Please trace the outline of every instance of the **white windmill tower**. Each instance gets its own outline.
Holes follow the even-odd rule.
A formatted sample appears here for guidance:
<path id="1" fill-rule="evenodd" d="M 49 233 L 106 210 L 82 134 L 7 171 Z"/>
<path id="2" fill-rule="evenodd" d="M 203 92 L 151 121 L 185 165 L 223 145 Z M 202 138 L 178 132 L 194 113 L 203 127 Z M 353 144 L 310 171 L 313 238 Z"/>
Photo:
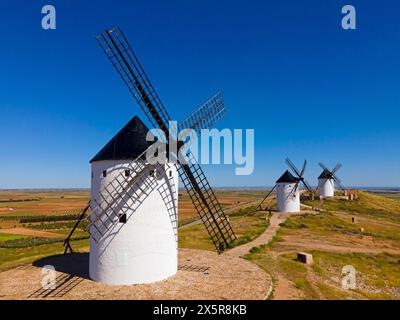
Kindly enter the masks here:
<path id="1" fill-rule="evenodd" d="M 298 184 L 299 180 L 294 177 L 287 169 L 284 174 L 276 181 L 277 212 L 300 212 L 300 196 L 298 188 Z"/>
<path id="2" fill-rule="evenodd" d="M 272 192 L 276 187 L 277 209 L 278 212 L 300 212 L 300 195 L 299 184 L 302 183 L 307 190 L 312 193 L 314 192 L 309 186 L 309 185 L 304 179 L 303 175 L 306 167 L 307 161 L 305 160 L 301 171 L 298 170 L 290 160 L 288 157 L 285 161 L 297 177 L 293 176 L 287 169 L 284 173 L 276 182 L 275 186 L 271 189 L 264 199 L 262 200 L 257 209 L 261 209 L 263 203 L 272 193 Z"/>
<path id="3" fill-rule="evenodd" d="M 340 169 L 342 165 L 339 163 L 331 170 L 328 169 L 324 164 L 320 163 L 319 164 L 319 165 L 323 170 L 321 174 L 319 175 L 318 180 L 318 188 L 320 195 L 320 196 L 327 197 L 333 197 L 335 194 L 335 183 L 340 189 L 344 190 L 344 188 L 341 183 L 340 179 L 336 176 L 336 172 Z"/>
<path id="4" fill-rule="evenodd" d="M 92 167 L 92 184 L 90 205 L 91 211 L 90 215 L 85 215 L 89 207 L 85 208 L 64 243 L 66 254 L 68 249 L 72 252 L 71 237 L 82 220 L 89 220 L 87 229 L 90 234 L 90 251 L 89 272 L 91 279 L 112 284 L 132 284 L 147 283 L 162 280 L 177 273 L 177 177 L 179 176 L 192 202 L 214 245 L 219 253 L 229 249 L 236 236 L 216 196 L 199 164 L 187 153 L 184 162 L 173 149 L 166 145 L 166 150 L 171 149 L 166 163 L 154 163 L 149 161 L 148 154 L 155 155 L 152 146 L 147 143 L 146 136 L 149 130 L 138 117 L 134 117 L 91 161 Z M 194 112 L 176 128 L 170 126 L 171 120 L 165 108 L 123 33 L 119 28 L 106 31 L 97 37 L 98 42 L 154 128 L 161 130 L 167 142 L 179 132 L 189 129 L 199 132 L 203 129 L 208 128 L 223 116 L 225 109 L 220 92 L 215 95 Z M 176 143 L 180 149 L 186 144 L 182 140 Z"/>
<path id="5" fill-rule="evenodd" d="M 92 219 L 90 246 L 89 275 L 93 280 L 112 284 L 148 283 L 167 278 L 175 274 L 177 270 L 177 214 L 178 204 L 177 199 L 178 173 L 175 165 L 168 162 L 162 165 L 149 165 L 141 155 L 148 149 L 149 145 L 146 140 L 146 136 L 149 130 L 136 115 L 109 141 L 90 162 L 92 167 L 91 194 L 92 212 L 100 211 L 108 205 L 110 196 L 107 192 L 123 184 L 126 179 L 140 170 L 140 177 L 136 177 L 132 184 L 114 210 L 118 212 L 118 223 L 108 227 L 106 215 L 96 222 Z"/>

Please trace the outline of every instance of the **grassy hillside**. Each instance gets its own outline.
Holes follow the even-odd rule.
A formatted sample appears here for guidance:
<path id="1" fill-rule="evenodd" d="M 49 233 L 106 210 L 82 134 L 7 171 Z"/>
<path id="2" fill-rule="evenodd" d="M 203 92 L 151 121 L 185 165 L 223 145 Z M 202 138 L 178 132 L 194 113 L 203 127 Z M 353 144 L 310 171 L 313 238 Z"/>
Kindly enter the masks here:
<path id="1" fill-rule="evenodd" d="M 400 199 L 392 195 L 373 194 L 365 192 L 358 192 L 358 200 L 348 201 L 334 199 L 325 201 L 322 208 L 326 210 L 316 214 L 307 214 L 299 216 L 292 216 L 284 222 L 277 234 L 268 245 L 252 249 L 247 258 L 257 264 L 267 272 L 272 273 L 273 279 L 284 278 L 289 282 L 293 291 L 297 294 L 297 299 L 400 299 Z M 357 288 L 353 290 L 346 290 L 341 287 L 342 268 L 347 265 L 351 265 L 356 269 Z M 296 260 L 296 255 L 300 250 L 313 254 L 314 262 L 313 266 L 307 266 Z M 274 292 L 280 297 L 287 288 L 283 289 L 277 286 Z M 307 201 L 308 204 L 316 206 L 318 201 Z M 352 222 L 353 217 L 357 218 Z M 275 281 L 276 285 L 280 282 Z"/>
<path id="2" fill-rule="evenodd" d="M 350 191 L 357 194 L 358 199 L 351 201 L 332 199 L 325 199 L 321 208 L 330 211 L 345 211 L 343 212 L 358 214 L 370 216 L 378 219 L 380 218 L 393 221 L 400 224 L 400 197 L 392 195 L 382 195 L 361 191 Z M 303 201 L 307 204 L 317 207 L 319 200 L 315 200 L 313 201 Z"/>

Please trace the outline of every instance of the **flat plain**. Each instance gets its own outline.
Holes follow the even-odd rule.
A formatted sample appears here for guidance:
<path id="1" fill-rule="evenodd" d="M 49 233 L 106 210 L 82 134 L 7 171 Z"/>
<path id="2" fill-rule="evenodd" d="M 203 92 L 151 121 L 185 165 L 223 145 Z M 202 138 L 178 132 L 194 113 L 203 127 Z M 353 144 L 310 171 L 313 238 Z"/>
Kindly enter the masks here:
<path id="1" fill-rule="evenodd" d="M 75 299 L 88 298 L 118 298 L 117 290 L 131 298 L 207 298 L 213 293 L 215 298 L 286 299 L 400 299 L 400 192 L 395 190 L 352 191 L 359 196 L 353 201 L 330 199 L 324 201 L 319 212 L 312 209 L 319 205 L 319 201 L 304 201 L 304 210 L 299 214 L 285 214 L 274 212 L 274 196 L 270 201 L 272 212 L 254 211 L 266 190 L 244 189 L 217 189 L 217 196 L 227 214 L 238 237 L 234 248 L 221 255 L 216 254 L 203 226 L 197 222 L 197 215 L 186 193 L 179 192 L 179 240 L 181 268 L 175 277 L 155 285 L 135 287 L 130 291 L 126 289 L 113 290 L 109 287 L 99 286 L 80 273 L 72 275 L 62 268 L 63 241 L 74 223 L 75 219 L 90 198 L 87 191 L 64 191 L 28 192 L 4 191 L 0 193 L 0 298 L 23 299 L 36 297 L 28 291 L 39 284 L 41 261 L 58 261 L 60 277 L 70 275 L 76 284 L 87 291 L 86 295 L 80 290 L 72 289 L 61 296 L 44 295 L 35 298 Z M 89 248 L 88 235 L 82 224 L 74 235 L 72 245 L 77 254 L 69 256 L 74 259 L 80 256 L 83 270 Z M 352 265 L 356 271 L 356 288 L 348 290 L 342 287 L 342 267 Z M 300 250 L 313 254 L 314 260 L 313 265 L 306 265 L 296 260 L 296 255 Z M 188 291 L 185 297 L 178 288 L 188 288 L 195 283 L 204 283 L 204 290 Z M 234 285 L 228 283 L 225 273 L 235 277 L 235 272 L 241 280 Z M 215 277 L 214 286 L 205 279 L 209 277 Z M 91 286 L 101 293 L 94 297 Z M 221 290 L 225 285 L 233 289 L 228 292 Z M 19 287 L 21 294 L 13 292 L 12 287 Z M 199 273 L 199 266 L 207 270 Z"/>

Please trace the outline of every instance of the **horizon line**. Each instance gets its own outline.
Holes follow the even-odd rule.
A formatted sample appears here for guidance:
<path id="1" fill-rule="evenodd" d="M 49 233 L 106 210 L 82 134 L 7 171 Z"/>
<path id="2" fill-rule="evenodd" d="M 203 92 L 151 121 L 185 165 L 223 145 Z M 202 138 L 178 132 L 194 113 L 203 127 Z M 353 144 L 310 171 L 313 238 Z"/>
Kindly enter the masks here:
<path id="1" fill-rule="evenodd" d="M 91 187 L 54 187 L 56 188 L 50 187 L 46 187 L 42 188 L 38 187 L 32 188 L 0 188 L 0 192 L 11 191 L 90 191 Z M 400 190 L 400 186 L 349 186 L 344 189 L 358 189 L 362 190 L 365 189 L 374 190 L 372 189 L 383 190 L 385 189 L 390 190 Z M 213 189 L 259 189 L 261 190 L 274 188 L 273 184 L 272 186 L 214 186 Z M 179 187 L 178 190 L 184 189 L 183 187 Z M 311 186 L 314 188 L 315 186 Z"/>

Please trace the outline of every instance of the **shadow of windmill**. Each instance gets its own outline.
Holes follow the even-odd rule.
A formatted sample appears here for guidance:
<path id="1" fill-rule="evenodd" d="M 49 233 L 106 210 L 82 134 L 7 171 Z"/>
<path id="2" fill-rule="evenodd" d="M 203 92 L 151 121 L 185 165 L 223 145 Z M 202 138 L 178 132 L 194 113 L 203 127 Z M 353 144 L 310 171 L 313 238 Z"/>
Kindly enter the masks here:
<path id="1" fill-rule="evenodd" d="M 61 254 L 47 257 L 34 261 L 32 265 L 39 268 L 42 268 L 46 266 L 53 266 L 56 271 L 60 273 L 55 277 L 55 286 L 52 288 L 48 288 L 41 286 L 26 297 L 30 299 L 59 298 L 63 297 L 86 279 L 89 279 L 89 253 L 72 253 L 67 255 Z"/>

